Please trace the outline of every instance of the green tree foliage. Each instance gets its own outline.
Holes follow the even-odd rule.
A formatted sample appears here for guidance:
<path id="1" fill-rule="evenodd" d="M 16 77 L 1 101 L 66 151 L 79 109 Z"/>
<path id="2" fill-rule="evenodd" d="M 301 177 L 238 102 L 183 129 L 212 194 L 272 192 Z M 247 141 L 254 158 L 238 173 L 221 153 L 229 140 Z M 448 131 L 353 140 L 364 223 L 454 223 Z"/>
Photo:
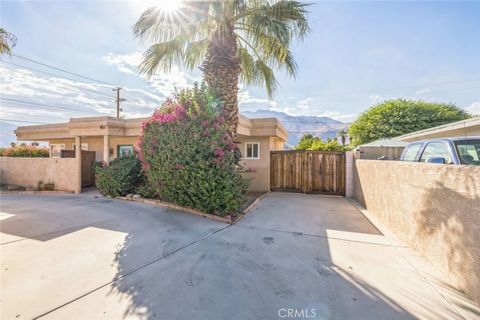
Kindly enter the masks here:
<path id="1" fill-rule="evenodd" d="M 192 89 L 182 91 L 164 102 L 160 109 L 156 110 L 151 118 L 144 124 L 138 150 L 149 185 L 149 189 L 159 195 L 161 199 L 222 216 L 237 211 L 244 202 L 247 185 L 247 181 L 241 176 L 240 153 L 238 148 L 229 132 L 221 111 L 220 101 L 214 97 L 206 87 L 196 87 Z"/>
<path id="2" fill-rule="evenodd" d="M 135 155 L 130 157 L 124 157 L 115 159 L 108 165 L 95 167 L 95 184 L 97 188 L 103 195 L 107 195 L 115 197 L 120 196 L 124 196 L 135 192 L 137 188 L 142 182 L 143 178 L 140 161 Z"/>
<path id="3" fill-rule="evenodd" d="M 433 103 L 422 101 L 400 99 L 384 101 L 370 108 L 359 116 L 356 120 L 349 128 L 349 134 L 353 140 L 353 144 L 358 145 L 384 138 L 390 138 L 416 131 L 429 128 L 440 125 L 465 119 L 469 117 L 468 113 L 452 104 L 438 103 Z"/>
<path id="4" fill-rule="evenodd" d="M 298 150 L 306 150 L 323 151 L 327 151 L 344 152 L 350 150 L 349 148 L 343 145 L 338 143 L 337 139 L 328 139 L 325 143 L 320 137 L 315 137 L 310 134 L 304 134 L 295 149 Z"/>
<path id="5" fill-rule="evenodd" d="M 151 76 L 158 70 L 170 71 L 173 64 L 192 69 L 201 66 L 206 83 L 215 90 L 223 102 L 225 120 L 230 126 L 230 131 L 235 131 L 238 120 L 238 111 L 237 100 L 239 80 L 248 85 L 264 86 L 271 97 L 278 84 L 273 69 L 280 69 L 293 76 L 297 73 L 297 68 L 290 47 L 294 39 L 303 39 L 309 30 L 306 8 L 307 4 L 292 0 L 256 1 L 239 0 L 231 1 L 205 0 L 207 1 L 182 1 L 182 6 L 173 13 L 162 10 L 161 6 L 148 9 L 141 16 L 133 27 L 135 36 L 146 42 L 153 43 L 144 54 L 144 59 L 140 67 L 141 71 Z"/>

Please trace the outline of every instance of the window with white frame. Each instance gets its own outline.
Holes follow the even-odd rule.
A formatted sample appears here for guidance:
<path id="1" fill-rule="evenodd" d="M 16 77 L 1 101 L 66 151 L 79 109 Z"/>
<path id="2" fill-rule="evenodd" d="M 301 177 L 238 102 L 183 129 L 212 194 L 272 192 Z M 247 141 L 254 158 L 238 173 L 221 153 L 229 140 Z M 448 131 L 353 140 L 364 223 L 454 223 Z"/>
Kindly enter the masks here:
<path id="1" fill-rule="evenodd" d="M 260 143 L 256 142 L 247 142 L 245 145 L 245 159 L 259 159 L 260 157 Z"/>

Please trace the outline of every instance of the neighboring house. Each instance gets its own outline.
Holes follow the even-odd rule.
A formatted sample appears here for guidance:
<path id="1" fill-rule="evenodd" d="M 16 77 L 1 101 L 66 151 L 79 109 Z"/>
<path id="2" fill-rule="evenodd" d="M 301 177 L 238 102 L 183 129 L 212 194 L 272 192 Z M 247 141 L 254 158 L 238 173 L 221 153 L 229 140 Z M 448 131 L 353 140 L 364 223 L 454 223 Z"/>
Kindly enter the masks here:
<path id="1" fill-rule="evenodd" d="M 476 136 L 480 136 L 480 116 L 476 116 L 468 119 L 455 122 L 426 129 L 410 133 L 396 137 L 394 139 L 408 142 L 422 140 L 438 138 L 453 137 Z"/>
<path id="2" fill-rule="evenodd" d="M 49 143 L 51 158 L 61 158 L 61 150 L 74 150 L 77 144 L 81 145 L 81 150 L 95 151 L 95 159 L 106 163 L 120 156 L 132 154 L 142 129 L 142 123 L 149 118 L 126 119 L 103 116 L 99 117 L 71 118 L 69 122 L 64 123 L 18 127 L 15 131 L 18 141 L 43 141 Z M 283 150 L 288 134 L 282 124 L 275 118 L 248 119 L 240 114 L 237 133 L 240 149 L 243 156 L 242 163 L 247 171 L 246 175 L 252 179 L 250 191 L 268 191 L 270 186 L 270 151 Z"/>
<path id="3" fill-rule="evenodd" d="M 480 117 L 477 116 L 472 118 L 451 123 L 417 131 L 389 139 L 380 139 L 367 144 L 358 146 L 361 159 L 377 159 L 383 156 L 388 160 L 398 160 L 404 148 L 409 142 L 430 139 L 450 137 L 459 137 L 480 136 Z"/>
<path id="4" fill-rule="evenodd" d="M 394 139 L 380 139 L 369 143 L 361 145 L 357 148 L 360 152 L 360 159 L 366 159 L 375 160 L 381 158 L 388 160 L 399 160 L 401 154 L 404 148 L 408 143 L 400 140 Z"/>

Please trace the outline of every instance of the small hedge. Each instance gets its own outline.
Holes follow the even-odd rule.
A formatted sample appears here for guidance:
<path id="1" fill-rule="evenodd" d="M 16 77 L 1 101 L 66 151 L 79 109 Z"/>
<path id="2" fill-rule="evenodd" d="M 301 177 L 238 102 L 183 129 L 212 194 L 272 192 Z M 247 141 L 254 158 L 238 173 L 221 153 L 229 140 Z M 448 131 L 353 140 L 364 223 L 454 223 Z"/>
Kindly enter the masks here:
<path id="1" fill-rule="evenodd" d="M 245 200 L 247 182 L 241 175 L 240 152 L 225 124 L 220 102 L 204 86 L 195 88 L 182 91 L 164 103 L 143 126 L 143 131 L 140 139 L 138 151 L 147 180 L 149 184 L 148 190 L 155 193 L 162 199 L 184 206 L 198 209 L 205 212 L 222 216 L 237 211 Z"/>
<path id="2" fill-rule="evenodd" d="M 0 157 L 49 157 L 49 149 L 46 147 L 41 147 L 29 145 L 25 145 L 17 145 L 6 148 L 0 148 Z"/>
<path id="3" fill-rule="evenodd" d="M 125 157 L 112 160 L 109 165 L 103 166 L 99 165 L 95 167 L 95 184 L 98 190 L 104 195 L 108 195 L 114 197 L 127 195 L 135 192 L 137 187 L 142 183 L 143 179 L 141 164 L 137 157 L 134 156 L 130 157 Z"/>

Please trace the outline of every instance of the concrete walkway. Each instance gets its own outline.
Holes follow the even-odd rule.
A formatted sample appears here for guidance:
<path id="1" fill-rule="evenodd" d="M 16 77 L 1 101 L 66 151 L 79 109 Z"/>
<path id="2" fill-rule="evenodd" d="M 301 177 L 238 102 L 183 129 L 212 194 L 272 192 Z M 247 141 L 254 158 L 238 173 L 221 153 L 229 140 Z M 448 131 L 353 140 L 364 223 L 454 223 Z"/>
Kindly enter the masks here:
<path id="1" fill-rule="evenodd" d="M 382 233 L 347 200 L 341 197 L 278 193 L 272 193 L 236 225 L 230 226 L 195 216 L 135 203 L 96 197 L 92 194 L 70 195 L 1 195 L 1 319 L 300 319 L 480 319 L 480 310 L 462 295 L 443 283 L 441 275 L 410 250 L 394 239 L 380 226 Z"/>

